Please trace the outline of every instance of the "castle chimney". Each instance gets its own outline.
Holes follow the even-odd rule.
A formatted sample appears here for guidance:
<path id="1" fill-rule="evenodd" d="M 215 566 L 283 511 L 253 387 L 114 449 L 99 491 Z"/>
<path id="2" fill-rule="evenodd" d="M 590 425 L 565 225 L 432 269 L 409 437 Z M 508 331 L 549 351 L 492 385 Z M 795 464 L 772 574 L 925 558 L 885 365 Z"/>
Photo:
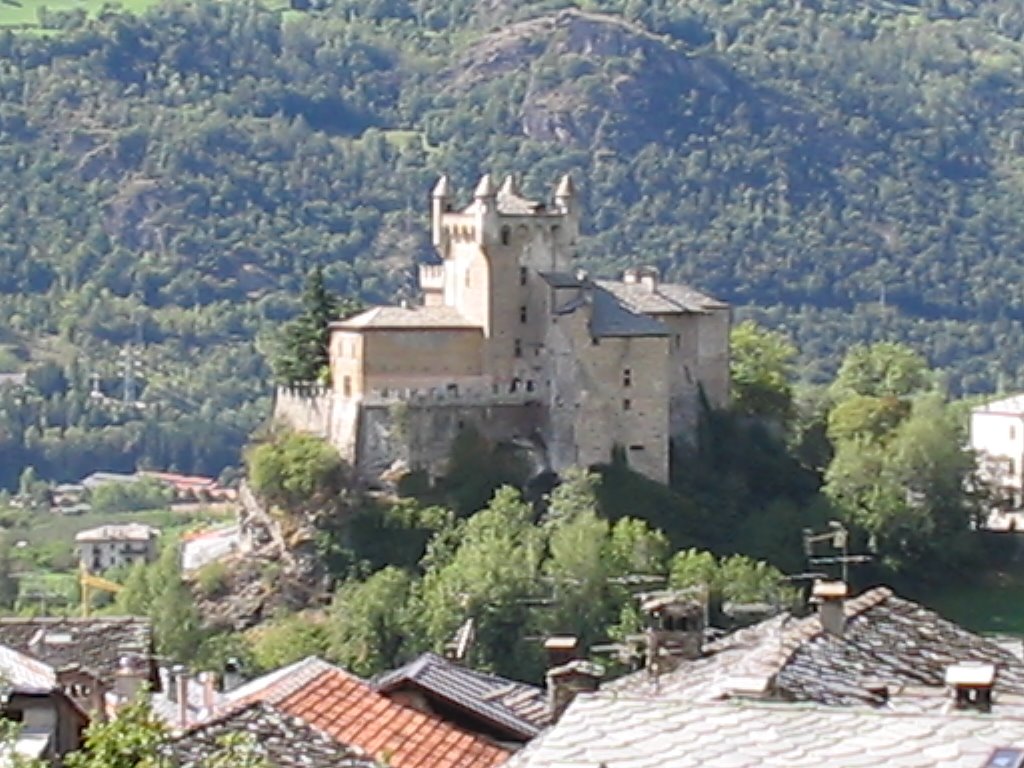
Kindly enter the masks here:
<path id="1" fill-rule="evenodd" d="M 961 710 L 971 709 L 982 712 L 990 712 L 992 704 L 992 694 L 995 678 L 995 666 L 989 663 L 965 662 L 947 667 L 945 678 L 946 684 L 952 688 L 954 693 L 954 706 Z"/>
<path id="2" fill-rule="evenodd" d="M 659 273 L 657 268 L 648 266 L 639 270 L 640 282 L 648 291 L 653 293 L 657 289 L 659 277 Z"/>
<path id="3" fill-rule="evenodd" d="M 829 581 L 817 580 L 814 585 L 812 592 L 812 600 L 818 603 L 818 617 L 823 629 L 827 634 L 837 637 L 843 637 L 846 619 L 844 608 L 845 600 L 848 594 L 848 587 L 844 581 Z"/>
<path id="4" fill-rule="evenodd" d="M 624 270 L 623 274 L 622 283 L 631 285 L 639 282 L 639 271 L 635 268 L 628 268 Z"/>
<path id="5" fill-rule="evenodd" d="M 561 666 L 550 669 L 547 673 L 548 704 L 552 722 L 557 722 L 578 694 L 597 691 L 604 672 L 603 667 L 588 661 L 575 660 Z"/>

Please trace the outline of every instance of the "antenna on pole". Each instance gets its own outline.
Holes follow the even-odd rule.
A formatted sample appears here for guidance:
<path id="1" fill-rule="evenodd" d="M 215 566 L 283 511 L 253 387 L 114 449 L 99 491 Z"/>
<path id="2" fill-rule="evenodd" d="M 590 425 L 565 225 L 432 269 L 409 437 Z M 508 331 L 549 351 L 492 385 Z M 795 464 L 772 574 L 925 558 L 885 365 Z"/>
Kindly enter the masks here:
<path id="1" fill-rule="evenodd" d="M 805 555 L 810 566 L 822 566 L 839 565 L 841 569 L 841 579 L 848 584 L 849 568 L 850 564 L 860 564 L 869 562 L 873 559 L 873 555 L 863 554 L 849 554 L 849 531 L 840 521 L 833 520 L 828 522 L 828 530 L 816 533 L 810 529 L 803 529 L 803 544 Z M 840 551 L 839 555 L 820 556 L 815 553 L 815 545 L 825 542 L 829 543 L 833 549 Z"/>

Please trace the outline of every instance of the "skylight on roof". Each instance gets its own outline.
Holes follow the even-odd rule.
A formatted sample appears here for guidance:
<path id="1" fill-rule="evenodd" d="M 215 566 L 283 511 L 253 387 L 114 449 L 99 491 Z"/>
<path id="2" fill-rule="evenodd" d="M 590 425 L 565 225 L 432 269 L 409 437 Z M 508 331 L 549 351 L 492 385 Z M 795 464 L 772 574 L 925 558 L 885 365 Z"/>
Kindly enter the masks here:
<path id="1" fill-rule="evenodd" d="M 1022 768 L 1024 765 L 1024 750 L 1016 748 L 996 748 L 982 768 Z"/>

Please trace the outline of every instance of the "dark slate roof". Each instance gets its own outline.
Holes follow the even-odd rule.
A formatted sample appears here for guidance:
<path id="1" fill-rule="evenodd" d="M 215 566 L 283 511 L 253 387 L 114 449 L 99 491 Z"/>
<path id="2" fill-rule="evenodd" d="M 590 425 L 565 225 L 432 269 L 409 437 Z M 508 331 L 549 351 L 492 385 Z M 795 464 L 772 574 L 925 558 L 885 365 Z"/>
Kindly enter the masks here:
<path id="1" fill-rule="evenodd" d="M 592 292 L 592 312 L 590 320 L 590 331 L 593 338 L 614 337 L 660 337 L 669 335 L 667 328 L 659 321 L 649 316 L 633 310 L 621 302 L 615 295 L 600 287 L 595 287 Z"/>
<path id="2" fill-rule="evenodd" d="M 90 618 L 68 617 L 38 617 L 34 618 L 6 617 L 0 619 L 0 643 L 42 661 L 58 670 L 66 666 L 76 664 L 93 672 L 103 681 L 112 683 L 121 658 L 126 655 L 137 655 L 152 661 L 153 650 L 152 629 L 149 619 L 138 617 L 104 617 Z"/>
<path id="3" fill-rule="evenodd" d="M 996 700 L 1024 715 L 1024 662 L 995 643 L 966 630 L 915 603 L 895 596 L 890 589 L 880 586 L 845 602 L 846 622 L 842 638 L 826 634 L 817 615 L 802 618 L 780 615 L 707 644 L 703 658 L 681 663 L 679 668 L 655 681 L 643 670 L 608 684 L 609 689 L 645 695 L 677 697 L 706 701 L 735 697 L 756 689 L 784 699 L 834 705 L 875 704 L 878 700 L 865 686 L 881 682 L 889 687 L 891 707 L 913 711 L 944 708 L 949 700 L 943 683 L 947 666 L 970 660 L 997 665 Z"/>
<path id="4" fill-rule="evenodd" d="M 410 687 L 415 687 L 430 697 L 440 699 L 523 740 L 529 740 L 551 721 L 544 691 L 534 686 L 463 667 L 433 653 L 425 653 L 408 664 L 379 676 L 370 683 L 383 694 Z"/>
<path id="5" fill-rule="evenodd" d="M 604 694 L 578 695 L 557 724 L 506 763 L 505 768 L 764 768 L 974 768 L 1017 763 L 992 761 L 996 749 L 1024 750 L 1024 720 L 968 713 L 905 714 L 882 710 L 743 701 L 700 703 L 678 699 L 662 699 Z"/>
<path id="6" fill-rule="evenodd" d="M 718 301 L 685 284 L 656 282 L 652 289 L 640 282 L 630 283 L 612 280 L 598 280 L 597 285 L 615 295 L 617 299 L 636 312 L 650 314 L 706 313 L 718 309 L 726 309 L 728 305 Z"/>
<path id="7" fill-rule="evenodd" d="M 353 748 L 342 745 L 297 718 L 286 715 L 270 704 L 258 701 L 223 717 L 208 721 L 190 729 L 171 742 L 170 749 L 176 764 L 182 768 L 197 768 L 205 764 L 209 757 L 221 747 L 224 736 L 241 733 L 250 735 L 258 754 L 274 768 L 379 768 L 379 764 Z"/>
<path id="8" fill-rule="evenodd" d="M 585 280 L 574 274 L 566 272 L 554 272 L 539 272 L 540 277 L 545 281 L 553 288 L 581 288 L 585 284 Z"/>

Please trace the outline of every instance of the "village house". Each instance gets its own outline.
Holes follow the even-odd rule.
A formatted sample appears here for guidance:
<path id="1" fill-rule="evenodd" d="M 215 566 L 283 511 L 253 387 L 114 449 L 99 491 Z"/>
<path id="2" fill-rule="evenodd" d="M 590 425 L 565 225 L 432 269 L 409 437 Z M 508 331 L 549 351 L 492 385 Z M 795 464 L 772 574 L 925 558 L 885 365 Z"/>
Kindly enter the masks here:
<path id="1" fill-rule="evenodd" d="M 989 484 L 1005 511 L 1020 510 L 1024 503 L 1024 395 L 1016 395 L 991 401 L 972 408 L 970 418 L 970 447 L 977 453 L 980 477 Z"/>
<path id="2" fill-rule="evenodd" d="M 555 471 L 610 462 L 618 455 L 637 471 L 659 482 L 667 482 L 672 441 L 693 442 L 701 404 L 723 407 L 729 398 L 729 307 L 688 286 L 663 282 L 656 267 L 628 268 L 620 279 L 596 279 L 577 269 L 575 259 L 580 246 L 581 202 L 569 176 L 561 178 L 551 203 L 524 198 L 510 175 L 499 188 L 485 174 L 468 203 L 460 207 L 447 176 L 439 181 L 432 196 L 432 239 L 441 263 L 420 266 L 421 302 L 415 305 L 379 306 L 331 324 L 330 353 L 331 388 L 286 388 L 278 391 L 274 417 L 293 428 L 325 436 L 366 479 L 378 478 L 396 463 L 439 475 L 459 431 L 471 426 L 490 439 L 529 448 L 536 466 Z"/>
<path id="3" fill-rule="evenodd" d="M 645 601 L 648 618 L 645 668 L 601 686 L 596 670 L 561 711 L 557 723 L 507 763 L 508 768 L 591 767 L 596 765 L 679 768 L 729 768 L 868 765 L 985 768 L 1024 765 L 1024 659 L 999 644 L 974 634 L 881 586 L 850 599 L 842 582 L 823 582 L 815 585 L 816 614 L 800 617 L 787 612 L 709 642 L 699 613 L 692 610 L 692 600 L 668 592 Z"/>
<path id="4" fill-rule="evenodd" d="M 213 712 L 184 727 L 173 749 L 186 766 L 200 761 L 217 734 L 231 728 L 245 728 L 262 745 L 277 742 L 263 750 L 274 765 L 283 768 L 293 765 L 350 765 L 385 765 L 395 768 L 492 768 L 505 761 L 512 752 L 510 747 L 456 725 L 441 718 L 402 704 L 375 690 L 370 684 L 320 659 L 308 658 L 226 691 L 214 698 Z"/>
<path id="5" fill-rule="evenodd" d="M 85 569 L 94 573 L 99 573 L 111 568 L 149 562 L 155 559 L 160 531 L 150 526 L 137 523 L 115 525 L 106 525 L 82 531 L 74 536 L 81 566 Z"/>

